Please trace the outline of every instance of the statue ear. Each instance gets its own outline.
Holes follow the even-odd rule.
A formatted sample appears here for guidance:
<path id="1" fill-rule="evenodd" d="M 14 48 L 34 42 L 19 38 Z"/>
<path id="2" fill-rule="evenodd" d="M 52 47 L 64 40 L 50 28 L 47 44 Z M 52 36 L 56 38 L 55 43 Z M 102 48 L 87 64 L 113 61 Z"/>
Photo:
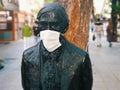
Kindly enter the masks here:
<path id="1" fill-rule="evenodd" d="M 66 27 L 63 33 L 63 34 L 66 33 L 69 27 L 69 23 L 67 26 L 66 24 Z"/>

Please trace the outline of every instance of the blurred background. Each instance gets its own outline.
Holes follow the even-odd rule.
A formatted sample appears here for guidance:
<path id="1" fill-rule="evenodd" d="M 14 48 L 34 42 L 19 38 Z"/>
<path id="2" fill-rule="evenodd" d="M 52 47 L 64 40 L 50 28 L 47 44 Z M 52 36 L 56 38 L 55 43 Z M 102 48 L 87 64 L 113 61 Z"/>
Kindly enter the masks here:
<path id="1" fill-rule="evenodd" d="M 120 53 L 120 4 L 120 0 L 0 0 L 0 90 L 22 90 L 21 79 L 21 66 L 22 54 L 24 50 L 24 46 L 23 37 L 24 39 L 23 33 L 24 35 L 22 28 L 27 20 L 28 24 L 31 28 L 35 25 L 36 17 L 37 14 L 41 8 L 45 5 L 49 3 L 56 2 L 60 3 L 66 10 L 70 21 L 68 30 L 65 34 L 65 36 L 70 42 L 84 50 L 88 51 L 90 55 L 93 68 L 94 80 L 93 86 L 93 90 L 120 90 L 120 59 L 119 61 Z M 92 32 L 92 23 L 93 25 L 97 22 L 95 21 L 99 18 L 103 24 L 103 27 L 104 33 L 101 40 L 102 44 L 101 48 L 96 47 L 96 41 L 92 41 L 92 37 L 94 30 L 94 28 Z M 113 26 L 112 28 L 113 32 L 111 42 L 112 40 L 113 45 L 111 48 L 108 46 L 107 37 L 107 32 L 106 32 L 109 20 L 111 21 Z M 29 47 L 35 45 L 34 35 L 34 31 L 32 29 L 32 35 L 30 39 Z"/>

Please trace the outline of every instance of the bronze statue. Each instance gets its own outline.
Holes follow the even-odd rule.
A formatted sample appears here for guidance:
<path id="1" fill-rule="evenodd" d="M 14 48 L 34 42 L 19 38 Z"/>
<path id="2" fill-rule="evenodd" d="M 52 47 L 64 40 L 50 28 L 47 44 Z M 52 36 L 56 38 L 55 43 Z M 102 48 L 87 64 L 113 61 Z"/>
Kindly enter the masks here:
<path id="1" fill-rule="evenodd" d="M 72 44 L 64 37 L 64 34 L 67 30 L 68 25 L 69 27 L 69 22 L 68 17 L 65 10 L 60 4 L 56 3 L 50 3 L 52 4 L 45 5 L 39 12 L 37 16 L 38 22 L 38 28 L 40 32 L 40 36 L 41 40 L 34 46 L 24 51 L 22 59 L 22 64 L 21 68 L 22 76 L 22 81 L 23 89 L 26 90 L 92 90 L 92 84 L 93 80 L 91 62 L 88 53 Z"/>

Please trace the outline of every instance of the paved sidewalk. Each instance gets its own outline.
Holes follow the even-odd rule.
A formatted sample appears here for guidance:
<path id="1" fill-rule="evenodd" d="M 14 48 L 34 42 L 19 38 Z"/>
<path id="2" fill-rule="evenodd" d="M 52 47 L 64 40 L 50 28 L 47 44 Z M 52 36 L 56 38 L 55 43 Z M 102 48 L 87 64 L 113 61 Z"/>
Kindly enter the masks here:
<path id="1" fill-rule="evenodd" d="M 120 90 L 120 59 L 119 61 L 120 55 L 120 43 L 113 43 L 113 47 L 108 47 L 108 43 L 106 42 L 106 38 L 104 37 L 102 41 L 103 45 L 101 48 L 96 47 L 94 40 L 93 42 L 90 35 L 89 50 L 89 51 L 91 59 L 93 70 L 93 76 L 94 80 L 93 85 L 93 90 Z M 21 59 L 23 51 L 23 42 L 21 39 L 20 41 L 12 42 L 8 44 L 2 45 L 0 43 L 0 59 L 6 60 L 5 61 L 5 65 L 3 69 L 1 70 L 0 71 L 0 90 L 22 90 L 21 79 L 21 74 L 20 70 L 21 64 Z"/>
<path id="2" fill-rule="evenodd" d="M 18 40 L 20 41 L 16 41 L 6 44 L 0 44 L 0 60 L 3 60 L 4 61 L 3 66 L 4 64 L 4 68 L 0 70 L 0 90 L 24 90 L 22 89 L 21 80 L 21 65 L 22 55 L 24 48 L 24 41 L 22 40 Z M 29 47 L 33 45 L 34 40 L 35 39 L 31 38 L 31 43 Z"/>
<path id="3" fill-rule="evenodd" d="M 4 46 L 4 44 L 0 46 L 0 59 L 4 61 L 4 67 L 1 71 L 0 69 L 0 90 L 22 90 L 21 83 L 20 79 L 21 79 L 20 73 L 21 75 L 20 68 L 21 62 L 21 58 L 23 50 L 23 41 L 21 40 L 16 42 L 12 42 L 8 44 L 5 44 Z"/>
<path id="4" fill-rule="evenodd" d="M 120 90 L 120 43 L 113 43 L 113 46 L 111 48 L 108 46 L 108 42 L 106 40 L 106 36 L 103 36 L 102 39 L 102 46 L 101 48 L 96 46 L 96 42 L 94 41 L 92 41 L 92 35 L 90 36 L 89 51 L 90 55 L 93 69 L 93 79 L 94 77 L 93 86 L 93 90 Z"/>

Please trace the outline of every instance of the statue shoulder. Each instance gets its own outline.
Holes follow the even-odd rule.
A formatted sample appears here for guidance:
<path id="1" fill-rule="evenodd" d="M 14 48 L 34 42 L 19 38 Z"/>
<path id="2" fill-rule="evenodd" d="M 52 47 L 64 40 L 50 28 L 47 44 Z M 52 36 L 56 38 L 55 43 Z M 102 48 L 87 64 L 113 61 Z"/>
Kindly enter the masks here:
<path id="1" fill-rule="evenodd" d="M 35 53 L 37 46 L 35 46 L 37 45 L 33 46 L 25 50 L 23 53 L 22 59 L 24 60 L 28 60 L 35 55 L 36 51 Z"/>
<path id="2" fill-rule="evenodd" d="M 25 50 L 24 49 L 23 55 L 26 55 L 32 53 L 34 50 L 34 46 L 33 46 L 29 48 Z"/>
<path id="3" fill-rule="evenodd" d="M 84 57 L 86 57 L 87 53 L 86 51 L 76 46 L 69 42 L 67 42 L 67 47 L 70 51 L 71 49 L 71 52 L 76 53 Z"/>

